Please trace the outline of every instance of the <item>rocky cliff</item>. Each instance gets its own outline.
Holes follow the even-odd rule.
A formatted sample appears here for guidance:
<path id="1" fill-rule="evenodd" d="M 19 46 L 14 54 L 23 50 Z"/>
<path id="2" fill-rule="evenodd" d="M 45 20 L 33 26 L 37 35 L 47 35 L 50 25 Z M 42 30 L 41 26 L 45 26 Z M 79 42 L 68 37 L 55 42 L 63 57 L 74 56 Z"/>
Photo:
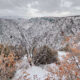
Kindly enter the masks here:
<path id="1" fill-rule="evenodd" d="M 15 45 L 21 44 L 22 46 L 26 46 L 26 48 L 30 48 L 37 47 L 45 45 L 49 45 L 51 47 L 56 49 L 60 49 L 60 48 L 65 46 L 67 43 L 66 41 L 63 46 L 62 43 L 64 41 L 64 37 L 74 36 L 78 33 L 80 32 L 80 16 L 73 16 L 69 17 L 49 17 L 33 18 L 27 20 L 25 19 L 10 19 L 0 18 L 0 43 L 12 44 Z"/>

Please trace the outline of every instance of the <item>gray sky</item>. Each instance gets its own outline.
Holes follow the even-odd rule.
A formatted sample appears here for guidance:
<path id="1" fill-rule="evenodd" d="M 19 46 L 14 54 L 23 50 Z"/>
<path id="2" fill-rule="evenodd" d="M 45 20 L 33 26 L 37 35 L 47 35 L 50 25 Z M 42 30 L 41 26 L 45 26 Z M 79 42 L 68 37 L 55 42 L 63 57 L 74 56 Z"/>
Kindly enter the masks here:
<path id="1" fill-rule="evenodd" d="M 58 17 L 63 16 L 78 15 L 80 14 L 80 0 L 0 0 L 0 16 L 11 16 L 15 17 L 13 16 L 24 17 L 34 17 L 49 16 L 60 16 Z"/>

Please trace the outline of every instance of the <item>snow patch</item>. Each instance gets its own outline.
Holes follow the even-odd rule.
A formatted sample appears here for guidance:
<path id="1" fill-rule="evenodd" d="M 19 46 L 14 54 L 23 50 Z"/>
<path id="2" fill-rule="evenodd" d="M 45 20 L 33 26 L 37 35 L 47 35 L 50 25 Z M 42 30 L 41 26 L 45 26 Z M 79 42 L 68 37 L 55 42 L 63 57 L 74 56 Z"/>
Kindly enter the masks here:
<path id="1" fill-rule="evenodd" d="M 17 71 L 13 79 L 11 80 L 19 80 L 17 79 L 22 80 L 26 80 L 24 79 L 28 80 L 26 79 L 35 80 L 45 80 L 50 73 L 47 71 L 41 68 L 36 66 L 33 66 L 27 69 L 21 69 Z"/>
<path id="2" fill-rule="evenodd" d="M 49 68 L 52 68 L 55 73 L 57 69 L 58 70 L 59 67 L 54 63 L 50 64 L 48 64 L 40 66 L 34 66 L 36 65 L 30 66 L 30 65 L 28 61 L 28 57 L 27 59 L 26 54 L 21 60 L 21 61 L 16 63 L 17 70 L 15 74 L 15 75 L 12 80 L 29 80 L 27 79 L 32 80 L 44 80 L 48 78 L 48 75 L 50 80 L 56 79 L 54 80 L 59 80 L 59 77 L 55 74 L 51 74 L 53 73 L 49 71 Z M 61 61 L 64 60 L 62 56 L 66 57 L 67 53 L 63 51 L 58 51 L 58 56 Z M 65 80 L 65 78 L 64 76 L 62 80 Z"/>
<path id="3" fill-rule="evenodd" d="M 42 80 L 46 80 L 44 79 L 48 76 L 49 72 L 39 67 L 33 66 L 26 71 L 29 72 L 30 75 L 28 77 L 32 80 L 36 80 L 38 79 Z"/>
<path id="4" fill-rule="evenodd" d="M 68 53 L 63 51 L 58 51 L 58 57 L 60 60 L 61 61 L 65 60 L 63 59 L 63 55 L 65 58 Z"/>

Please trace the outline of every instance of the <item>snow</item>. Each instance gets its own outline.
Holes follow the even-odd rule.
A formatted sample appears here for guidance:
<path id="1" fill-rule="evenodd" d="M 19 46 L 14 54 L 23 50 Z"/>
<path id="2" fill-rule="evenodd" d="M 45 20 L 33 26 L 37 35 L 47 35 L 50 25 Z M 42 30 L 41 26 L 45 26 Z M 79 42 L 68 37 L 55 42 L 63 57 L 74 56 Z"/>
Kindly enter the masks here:
<path id="1" fill-rule="evenodd" d="M 54 80 L 59 80 L 57 75 L 55 74 L 53 75 L 49 70 L 49 68 L 51 68 L 55 71 L 54 72 L 59 69 L 58 68 L 58 67 L 55 63 L 43 65 L 44 66 L 36 66 L 34 65 L 30 66 L 30 64 L 29 64 L 27 56 L 26 55 L 23 57 L 22 58 L 20 61 L 16 62 L 17 71 L 16 71 L 15 75 L 12 80 L 19 80 L 17 79 L 22 80 L 28 79 L 33 80 L 45 80 L 49 75 L 50 79 L 51 80 L 56 79 Z M 58 51 L 58 57 L 60 60 L 60 61 L 64 60 L 62 56 L 66 57 L 66 55 L 67 53 L 63 51 Z M 66 80 L 64 78 L 66 77 L 63 77 L 63 80 Z"/>
<path id="2" fill-rule="evenodd" d="M 54 80 L 59 80 L 59 77 L 55 74 L 53 75 L 49 70 L 49 68 L 52 68 L 55 73 L 57 69 L 58 71 L 58 67 L 55 63 L 43 65 L 44 66 L 36 66 L 34 65 L 30 66 L 30 64 L 29 64 L 27 56 L 26 55 L 23 57 L 22 58 L 20 61 L 16 62 L 16 65 L 17 69 L 15 75 L 12 80 L 29 80 L 27 79 L 32 80 L 44 80 L 48 78 L 49 75 L 50 79 L 51 80 L 56 79 Z M 66 52 L 60 51 L 58 51 L 58 56 L 61 61 L 63 60 L 62 56 L 66 57 Z M 66 77 L 61 78 L 64 80 L 66 80 L 64 78 Z"/>
<path id="3" fill-rule="evenodd" d="M 54 67 L 53 66 L 55 67 L 57 65 L 54 64 L 46 65 L 45 64 L 43 69 L 43 67 L 35 66 L 36 65 L 31 66 L 29 65 L 28 58 L 27 59 L 26 54 L 20 61 L 16 63 L 17 70 L 16 71 L 15 75 L 12 80 L 26 80 L 24 79 L 28 80 L 26 79 L 35 80 L 45 80 L 48 76 L 52 78 L 49 80 L 53 80 L 53 78 L 56 78 L 56 80 L 58 80 L 58 78 L 56 76 L 58 75 L 54 75 L 54 76 L 49 72 L 47 68 L 50 66 Z"/>
<path id="4" fill-rule="evenodd" d="M 17 71 L 13 79 L 11 80 L 18 80 L 20 77 L 20 80 L 30 79 L 31 80 L 45 80 L 49 74 L 49 72 L 41 68 L 36 66 L 33 66 L 27 69 L 21 69 Z"/>
<path id="5" fill-rule="evenodd" d="M 63 51 L 58 51 L 58 57 L 60 60 L 61 61 L 65 60 L 63 59 L 63 55 L 65 58 L 68 53 Z"/>
<path id="6" fill-rule="evenodd" d="M 2 43 L 6 43 L 6 44 L 8 43 L 12 45 L 22 44 L 22 45 L 26 46 L 27 50 L 29 48 L 31 48 L 36 45 L 37 48 L 44 45 L 48 45 L 53 48 L 58 49 L 63 48 L 61 47 L 65 47 L 66 43 L 64 43 L 64 45 L 61 44 L 63 40 L 64 42 L 64 38 L 65 37 L 61 36 L 61 31 L 65 32 L 66 36 L 72 35 L 75 34 L 78 32 L 79 32 L 80 28 L 79 30 L 79 21 L 76 20 L 76 18 L 80 18 L 80 16 L 76 16 L 78 17 L 69 17 L 63 18 L 49 17 L 37 18 L 33 18 L 28 20 L 22 19 L 18 20 L 20 19 L 0 19 L 1 21 L 0 25 L 3 27 L 0 27 L 0 42 Z M 68 24 L 72 26 L 70 28 L 66 27 L 68 25 L 65 23 L 69 23 Z M 71 24 L 71 19 L 74 23 L 75 24 Z M 12 38 L 9 37 L 12 36 Z M 36 42 L 35 43 L 35 44 L 32 43 Z M 75 25 L 77 26 L 74 26 Z M 73 34 L 72 33 L 73 31 Z"/>
<path id="7" fill-rule="evenodd" d="M 32 80 L 33 80 L 36 79 L 34 80 L 40 79 L 41 80 L 45 80 L 46 76 L 50 73 L 49 72 L 39 67 L 33 66 L 26 71 L 30 74 L 32 74 L 27 77 L 30 78 Z"/>
<path id="8" fill-rule="evenodd" d="M 27 69 L 21 69 L 17 71 L 13 79 L 11 80 L 29 80 L 27 79 L 32 80 L 44 80 L 48 78 L 49 75 L 50 80 L 56 79 L 54 80 L 59 80 L 57 75 L 55 73 L 54 75 L 46 70 L 47 69 L 42 69 L 41 67 L 33 66 Z"/>
<path id="9" fill-rule="evenodd" d="M 15 45 L 20 44 L 21 44 L 22 41 L 22 45 L 26 46 L 27 50 L 29 48 L 35 47 L 33 46 L 37 45 L 36 47 L 46 45 L 44 44 L 48 45 L 53 48 L 58 49 L 62 47 L 63 46 L 65 46 L 61 44 L 64 39 L 62 35 L 61 37 L 61 31 L 65 32 L 66 36 L 71 35 L 72 35 L 71 31 L 75 34 L 80 31 L 79 29 L 79 25 L 80 21 L 78 20 L 77 22 L 77 18 L 80 18 L 80 16 L 76 17 L 72 17 L 60 18 L 38 18 L 27 20 L 28 21 L 21 19 L 20 21 L 18 20 L 12 19 L 8 20 L 10 19 L 5 20 L 7 19 L 1 19 L 1 24 L 2 28 L 0 28 L 1 29 L 0 40 L 1 43 L 8 43 L 8 42 Z M 57 65 L 53 63 L 48 65 L 44 65 L 44 67 L 32 66 L 30 66 L 30 65 L 26 56 L 26 54 L 20 61 L 16 62 L 16 67 L 17 69 L 14 77 L 13 80 L 26 80 L 23 78 L 29 78 L 31 80 L 45 80 L 43 79 L 47 77 L 47 75 L 48 75 L 52 77 L 52 76 L 57 80 L 59 80 L 57 76 L 58 75 L 52 75 L 48 70 L 49 67 L 58 69 L 58 66 Z M 63 56 L 66 57 L 67 53 L 63 51 L 58 51 L 58 56 L 61 62 L 62 61 L 64 60 Z M 70 25 L 71 25 L 70 29 L 67 27 L 65 27 L 69 24 Z M 53 20 L 51 23 L 50 19 L 54 19 Z M 71 23 L 71 19 L 74 23 L 74 24 Z M 13 37 L 11 40 L 10 36 L 14 36 Z M 65 77 L 63 77 L 63 80 L 64 80 Z M 35 79 L 33 78 L 38 77 Z M 77 59 L 76 62 L 78 62 Z M 65 23 L 69 23 L 67 24 Z M 80 46 L 80 43 L 79 44 Z"/>

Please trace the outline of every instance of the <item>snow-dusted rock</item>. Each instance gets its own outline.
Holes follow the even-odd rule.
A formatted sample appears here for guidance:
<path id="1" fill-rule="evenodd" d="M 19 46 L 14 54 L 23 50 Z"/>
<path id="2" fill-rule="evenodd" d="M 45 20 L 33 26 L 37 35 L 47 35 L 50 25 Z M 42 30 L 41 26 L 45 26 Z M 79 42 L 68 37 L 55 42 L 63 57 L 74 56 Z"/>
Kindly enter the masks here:
<path id="1" fill-rule="evenodd" d="M 13 44 L 15 45 L 20 44 L 27 47 L 28 48 L 36 46 L 38 47 L 44 45 L 44 44 L 48 45 L 53 48 L 58 49 L 62 47 L 64 47 L 64 45 L 68 44 L 66 43 L 63 45 L 61 44 L 64 39 L 63 33 L 66 37 L 67 36 L 73 35 L 72 36 L 78 33 L 79 31 L 80 33 L 80 16 L 75 16 L 73 17 L 48 17 L 36 18 L 32 18 L 28 20 L 24 19 L 10 19 L 0 18 L 0 42 L 3 43 Z"/>

